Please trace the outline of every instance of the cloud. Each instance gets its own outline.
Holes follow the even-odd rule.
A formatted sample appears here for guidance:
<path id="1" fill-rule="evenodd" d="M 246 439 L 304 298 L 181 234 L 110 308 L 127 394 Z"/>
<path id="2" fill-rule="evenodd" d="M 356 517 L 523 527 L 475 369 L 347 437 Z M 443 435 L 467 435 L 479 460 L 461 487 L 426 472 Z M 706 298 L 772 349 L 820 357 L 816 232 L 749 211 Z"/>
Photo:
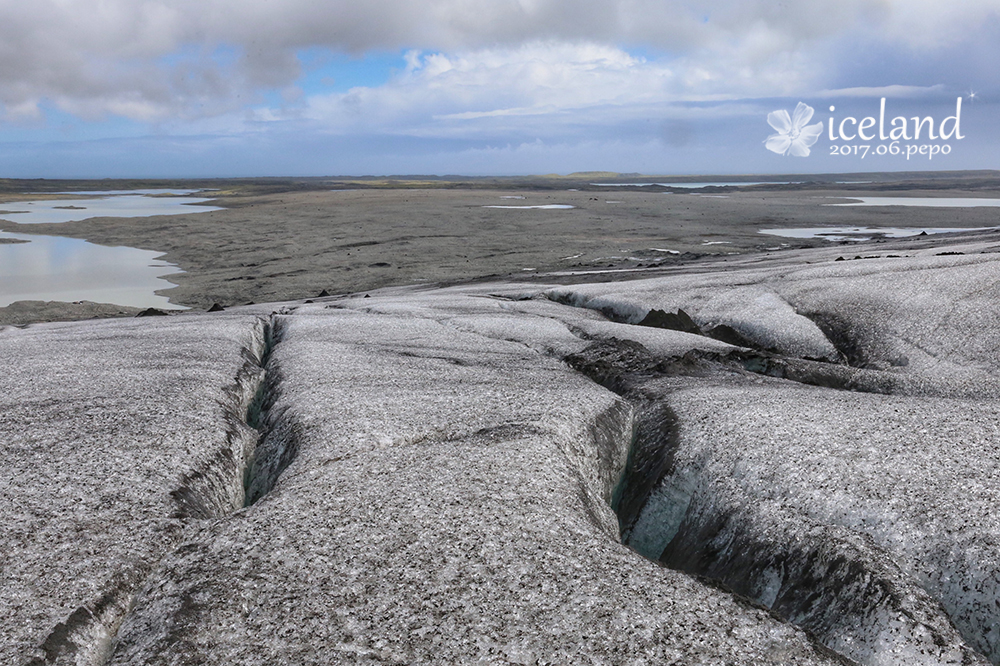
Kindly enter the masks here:
<path id="1" fill-rule="evenodd" d="M 810 80 L 809 68 L 801 60 L 778 58 L 768 68 L 732 70 L 729 50 L 701 58 L 681 58 L 665 62 L 637 57 L 617 47 L 588 43 L 536 42 L 510 49 L 502 48 L 456 53 L 406 54 L 407 68 L 383 86 L 355 88 L 343 93 L 312 96 L 302 108 L 289 110 L 284 119 L 305 119 L 338 134 L 379 133 L 430 137 L 488 137 L 520 140 L 585 133 L 619 134 L 623 131 L 658 132 L 664 121 L 704 119 L 718 114 L 746 113 L 745 106 L 734 102 L 744 97 L 779 97 L 794 92 Z"/>
<path id="2" fill-rule="evenodd" d="M 917 98 L 940 97 L 945 88 L 943 83 L 931 86 L 911 86 L 899 85 L 856 87 L 820 91 L 813 96 L 823 98 L 868 97 Z"/>
<path id="3" fill-rule="evenodd" d="M 598 169 L 682 171 L 775 168 L 762 144 L 769 131 L 764 117 L 772 109 L 828 98 L 843 114 L 883 95 L 916 109 L 975 89 L 981 101 L 968 111 L 969 133 L 985 136 L 991 101 L 1000 98 L 1000 19 L 996 0 L 861 0 L 777 2 L 768 0 L 375 0 L 0 0 L 0 127 L 6 168 L 37 175 L 69 173 L 107 175 L 108 165 L 118 165 L 119 174 L 388 173 L 429 171 L 478 173 L 564 171 Z M 314 83 L 328 73 L 322 59 L 376 54 L 350 73 L 362 85 L 325 88 Z M 995 143 L 983 141 L 970 165 L 989 163 Z M 398 56 L 398 69 L 367 84 L 370 73 Z M 824 168 L 818 150 L 808 168 Z"/>
<path id="4" fill-rule="evenodd" d="M 440 55 L 423 57 L 428 82 L 446 80 L 434 67 L 462 68 L 461 58 L 475 58 L 478 67 L 505 68 L 504 53 L 515 63 L 526 44 L 594 45 L 620 48 L 624 53 L 646 48 L 670 54 L 672 85 L 681 90 L 745 91 L 760 83 L 765 94 L 815 81 L 808 68 L 829 68 L 823 48 L 850 32 L 926 49 L 954 46 L 975 26 L 997 13 L 994 0 L 957 0 L 944 4 L 929 0 L 846 0 L 836 3 L 813 1 L 778 3 L 767 0 L 720 0 L 698 3 L 681 0 L 368 0 L 364 2 L 299 0 L 75 0 L 0 0 L 0 101 L 9 117 L 33 115 L 43 99 L 70 113 L 90 118 L 111 114 L 147 121 L 226 114 L 259 102 L 268 91 L 287 89 L 303 74 L 296 53 L 310 47 L 359 54 L 375 49 L 432 51 Z M 646 66 L 649 78 L 667 74 Z M 543 63 L 551 76 L 560 73 Z"/>

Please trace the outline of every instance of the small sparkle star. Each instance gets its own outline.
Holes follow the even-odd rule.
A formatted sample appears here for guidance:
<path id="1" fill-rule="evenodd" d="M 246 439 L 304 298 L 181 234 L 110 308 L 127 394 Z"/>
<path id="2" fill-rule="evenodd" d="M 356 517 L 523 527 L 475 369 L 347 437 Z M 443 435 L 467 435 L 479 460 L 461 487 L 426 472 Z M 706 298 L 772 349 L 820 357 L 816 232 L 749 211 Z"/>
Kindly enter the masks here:
<path id="1" fill-rule="evenodd" d="M 970 102 L 974 103 L 977 99 L 978 95 L 977 94 L 974 90 L 970 90 L 967 95 L 966 95 Z"/>

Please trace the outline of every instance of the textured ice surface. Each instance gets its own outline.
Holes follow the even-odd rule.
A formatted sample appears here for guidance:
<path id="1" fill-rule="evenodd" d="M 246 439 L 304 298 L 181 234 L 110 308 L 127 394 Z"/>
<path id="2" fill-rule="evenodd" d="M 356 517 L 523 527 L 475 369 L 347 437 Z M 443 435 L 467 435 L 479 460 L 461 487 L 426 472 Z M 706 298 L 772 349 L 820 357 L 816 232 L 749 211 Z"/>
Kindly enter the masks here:
<path id="1" fill-rule="evenodd" d="M 444 289 L 406 288 L 285 307 L 276 315 L 260 308 L 166 318 L 1 329 L 4 460 L 1 661 L 69 664 L 590 663 L 794 664 L 843 662 L 816 645 L 802 627 L 839 652 L 866 664 L 982 664 L 980 653 L 1000 662 L 998 418 L 998 255 L 932 256 L 841 262 L 819 251 L 798 258 L 639 281 L 570 286 L 493 284 Z M 635 325 L 653 309 L 669 314 L 682 308 L 704 333 L 724 323 L 747 341 L 739 347 L 691 332 Z M 769 608 L 774 614 L 681 572 L 703 574 Z M 276 333 L 263 381 L 268 332 Z M 256 502 L 244 508 L 244 484 Z"/>
<path id="2" fill-rule="evenodd" d="M 593 284 L 554 288 L 547 293 L 553 299 L 580 307 L 595 309 L 627 323 L 640 323 L 652 309 L 673 312 L 683 308 L 704 331 L 720 325 L 729 326 L 757 346 L 793 356 L 835 360 L 838 352 L 815 323 L 799 314 L 772 288 L 770 275 L 751 273 L 737 276 L 726 273 L 687 275 L 605 284 Z"/>
<path id="3" fill-rule="evenodd" d="M 255 316 L 223 316 L 214 318 L 146 319 L 38 325 L 26 329 L 0 328 L 0 355 L 5 370 L 0 374 L 0 440 L 4 449 L 0 486 L 0 663 L 17 665 L 36 657 L 67 663 L 98 663 L 136 587 L 164 554 L 176 547 L 193 521 L 191 505 L 177 502 L 188 492 L 216 500 L 214 505 L 202 505 L 202 515 L 225 514 L 242 504 L 242 487 L 234 486 L 230 494 L 203 493 L 213 471 L 224 476 L 226 463 L 235 464 L 245 442 L 227 418 L 227 411 L 246 399 L 235 384 L 247 361 L 240 351 L 255 344 Z"/>
<path id="4" fill-rule="evenodd" d="M 1000 327 L 997 320 L 997 305 L 1000 301 L 1000 283 L 997 279 L 998 262 L 994 253 L 963 256 L 924 256 L 871 259 L 861 262 L 826 262 L 810 265 L 796 264 L 622 282 L 555 287 L 545 292 L 552 298 L 577 306 L 599 310 L 625 322 L 639 323 L 652 308 L 671 312 L 681 308 L 706 332 L 718 324 L 729 325 L 758 348 L 774 350 L 788 356 L 832 360 L 848 360 L 853 367 L 886 370 L 909 377 L 911 383 L 933 384 L 938 392 L 969 394 L 985 390 L 996 396 L 996 368 L 1000 366 Z"/>
<path id="5" fill-rule="evenodd" d="M 673 453 L 673 469 L 653 495 L 632 531 L 637 547 L 655 543 L 667 564 L 717 578 L 820 634 L 832 647 L 866 663 L 948 663 L 947 654 L 960 654 L 961 639 L 950 627 L 945 610 L 975 649 L 995 655 L 998 589 L 997 580 L 1000 525 L 995 517 L 998 405 L 966 401 L 857 394 L 826 389 L 765 386 L 694 388 L 671 392 L 667 402 L 679 420 L 678 444 Z M 925 656 L 900 661 L 897 653 L 917 644 Z M 830 619 L 821 605 L 837 612 L 846 629 Z M 881 615 L 889 615 L 900 628 L 894 635 Z M 854 589 L 858 575 L 865 581 L 862 591 Z M 676 505 L 684 508 L 683 516 L 669 513 Z M 929 630 L 922 643 L 917 628 Z M 806 607 L 802 598 L 813 595 Z"/>
<path id="6" fill-rule="evenodd" d="M 721 373 L 714 379 L 695 378 L 711 372 L 704 364 L 682 372 L 690 376 L 658 379 L 651 360 L 644 364 L 624 352 L 603 362 L 619 365 L 632 400 L 662 404 L 673 414 L 669 430 L 661 437 L 660 450 L 638 454 L 640 471 L 662 470 L 662 477 L 648 492 L 645 506 L 625 524 L 627 543 L 673 567 L 714 578 L 814 632 L 831 647 L 864 663 L 965 663 L 979 659 L 973 650 L 1000 662 L 1000 589 L 998 585 L 1000 524 L 995 519 L 1000 464 L 997 391 L 998 347 L 998 267 L 995 253 L 972 256 L 927 256 L 746 270 L 699 277 L 700 281 L 767 287 L 804 317 L 817 323 L 854 369 L 784 360 L 793 371 L 775 374 L 766 361 L 742 363 L 746 369 L 818 385 L 806 388 L 788 381 Z M 681 278 L 583 287 L 577 302 L 595 308 L 586 297 L 598 292 L 602 309 L 619 307 L 626 298 L 656 304 L 654 292 L 687 279 Z M 697 313 L 698 299 L 672 300 L 665 308 L 683 306 Z M 607 377 L 610 372 L 595 361 L 592 372 Z"/>
<path id="7" fill-rule="evenodd" d="M 967 256 L 924 256 L 905 259 L 871 259 L 847 267 L 841 262 L 800 269 L 775 287 L 797 310 L 822 323 L 849 353 L 855 365 L 884 369 L 895 368 L 900 372 L 924 376 L 937 381 L 995 382 L 1000 362 L 1000 328 L 998 320 L 1000 293 L 997 254 L 978 254 Z"/>
<path id="8" fill-rule="evenodd" d="M 252 507 L 212 526 L 203 538 L 164 560 L 122 626 L 112 663 L 172 663 L 180 653 L 199 663 L 671 663 L 830 663 L 797 630 L 685 576 L 654 565 L 620 545 L 608 499 L 626 458 L 632 410 L 611 394 L 523 344 L 488 338 L 429 316 L 442 311 L 441 299 L 399 304 L 374 298 L 342 303 L 343 309 L 301 308 L 285 320 L 286 329 L 273 357 L 282 375 L 281 396 L 273 407 L 295 432 L 296 455 L 270 494 Z M 453 311 L 469 317 L 477 302 L 452 295 Z"/>

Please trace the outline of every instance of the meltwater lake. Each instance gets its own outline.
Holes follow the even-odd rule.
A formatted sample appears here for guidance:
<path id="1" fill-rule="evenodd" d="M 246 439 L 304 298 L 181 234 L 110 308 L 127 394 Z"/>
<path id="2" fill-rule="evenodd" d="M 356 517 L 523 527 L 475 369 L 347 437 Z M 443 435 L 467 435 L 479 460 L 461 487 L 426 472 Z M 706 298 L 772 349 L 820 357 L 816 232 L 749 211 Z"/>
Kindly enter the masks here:
<path id="1" fill-rule="evenodd" d="M 982 227 L 908 227 L 827 226 L 823 227 L 779 228 L 759 229 L 760 234 L 799 239 L 821 238 L 831 241 L 843 241 L 862 242 L 878 238 L 901 238 L 922 235 L 970 232 L 992 231 L 1000 228 L 996 226 Z M 861 206 L 908 206 L 942 208 L 959 208 L 1000 207 L 1000 199 L 988 198 L 907 197 L 835 197 L 850 200 L 822 204 L 826 206 L 848 207 Z"/>
<path id="2" fill-rule="evenodd" d="M 0 232 L 0 308 L 22 300 L 60 301 L 64 302 L 87 301 L 145 308 L 186 309 L 169 302 L 168 298 L 154 292 L 174 286 L 163 277 L 182 272 L 175 266 L 159 259 L 163 253 L 127 247 L 107 247 L 79 239 Z M 204 204 L 210 199 L 189 196 L 197 191 L 183 190 L 135 190 L 129 191 L 87 192 L 66 193 L 82 197 L 71 199 L 43 199 L 0 204 L 0 218 L 21 224 L 62 223 L 97 217 L 142 217 L 207 212 L 222 209 Z"/>

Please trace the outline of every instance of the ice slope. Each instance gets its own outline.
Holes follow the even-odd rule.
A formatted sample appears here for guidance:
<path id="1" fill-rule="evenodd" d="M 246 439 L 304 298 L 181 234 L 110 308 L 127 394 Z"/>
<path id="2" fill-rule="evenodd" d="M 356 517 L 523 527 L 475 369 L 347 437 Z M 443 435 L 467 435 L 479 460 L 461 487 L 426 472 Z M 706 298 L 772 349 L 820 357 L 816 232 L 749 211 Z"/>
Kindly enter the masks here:
<path id="1" fill-rule="evenodd" d="M 965 243 L 963 256 L 918 256 L 835 262 L 828 251 L 644 280 L 582 285 L 483 284 L 445 289 L 403 288 L 350 297 L 165 318 L 0 329 L 2 431 L 4 445 L 2 659 L 11 663 L 135 664 L 408 663 L 845 663 L 813 640 L 866 664 L 1000 664 L 999 526 L 992 512 L 1000 499 L 998 410 L 998 257 L 987 244 Z M 697 326 L 688 332 L 635 324 L 683 322 L 682 308 Z M 691 577 L 704 576 L 760 605 Z"/>
<path id="2" fill-rule="evenodd" d="M 453 294 L 382 302 L 386 309 L 414 310 L 393 314 L 318 305 L 280 314 L 252 311 L 0 329 L 3 375 L 4 494 L 0 512 L 4 537 L 2 661 L 13 664 L 606 663 L 832 664 L 841 662 L 797 629 L 735 597 L 646 560 L 621 544 L 609 500 L 628 456 L 633 408 L 562 363 L 547 349 L 564 345 L 567 352 L 588 345 L 550 317 L 507 310 L 508 301 Z M 539 346 L 497 339 L 496 333 L 517 319 L 517 334 Z M 548 303 L 572 320 L 594 321 L 591 314 Z M 244 508 L 244 488 L 256 502 Z"/>
<path id="3" fill-rule="evenodd" d="M 0 329 L 0 438 L 3 453 L 0 471 L 0 663 L 101 663 L 134 591 L 163 555 L 177 547 L 200 518 L 224 515 L 243 505 L 242 486 L 228 482 L 256 441 L 235 415 L 246 405 L 257 370 L 251 354 L 261 346 L 257 316 L 235 316 L 103 321 Z"/>
<path id="4" fill-rule="evenodd" d="M 112 663 L 269 663 L 516 663 L 837 663 L 817 649 L 799 631 L 733 597 L 645 560 L 619 543 L 617 521 L 607 502 L 627 457 L 631 431 L 631 407 L 560 363 L 517 343 L 496 340 L 426 316 L 447 309 L 436 299 L 419 299 L 409 314 L 406 305 L 372 298 L 363 309 L 304 307 L 282 320 L 283 333 L 271 360 L 283 378 L 270 413 L 279 415 L 275 427 L 293 432 L 295 455 L 270 493 L 250 508 L 208 528 L 203 538 L 169 557 L 149 580 L 121 629 Z M 451 309 L 485 326 L 483 308 L 469 308 L 469 297 L 451 298 Z"/>

